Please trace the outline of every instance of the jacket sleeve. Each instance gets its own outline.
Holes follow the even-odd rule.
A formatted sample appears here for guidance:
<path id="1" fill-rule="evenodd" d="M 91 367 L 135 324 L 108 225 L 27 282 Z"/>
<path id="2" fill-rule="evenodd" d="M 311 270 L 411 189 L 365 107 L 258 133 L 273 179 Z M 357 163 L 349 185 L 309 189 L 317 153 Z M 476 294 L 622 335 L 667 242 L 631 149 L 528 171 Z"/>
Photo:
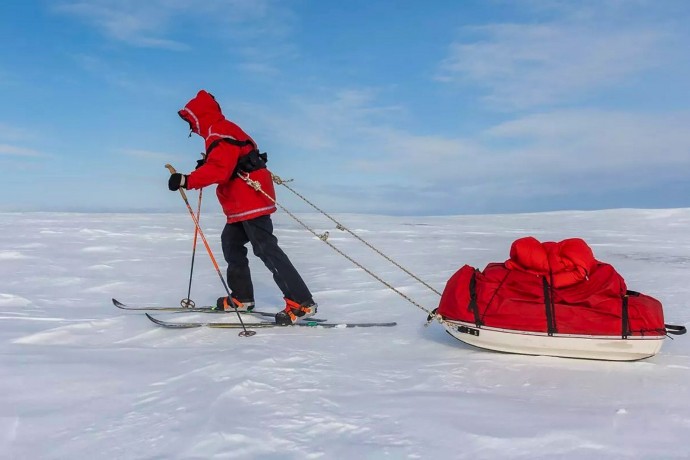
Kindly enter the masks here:
<path id="1" fill-rule="evenodd" d="M 209 153 L 205 164 L 189 174 L 187 181 L 187 189 L 199 189 L 214 184 L 219 184 L 228 181 L 236 166 L 239 156 L 239 148 L 225 142 L 221 142 Z"/>

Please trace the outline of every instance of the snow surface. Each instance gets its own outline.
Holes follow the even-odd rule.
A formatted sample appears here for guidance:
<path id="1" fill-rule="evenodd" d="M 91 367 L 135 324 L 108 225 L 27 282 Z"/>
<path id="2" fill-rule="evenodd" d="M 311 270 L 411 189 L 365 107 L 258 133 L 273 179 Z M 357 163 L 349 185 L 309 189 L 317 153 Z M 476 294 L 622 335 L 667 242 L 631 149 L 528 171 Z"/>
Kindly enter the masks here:
<path id="1" fill-rule="evenodd" d="M 423 327 L 426 314 L 351 264 L 281 212 L 274 217 L 279 242 L 306 279 L 320 305 L 319 316 L 338 321 L 398 321 L 397 328 L 365 329 L 259 329 L 256 337 L 241 338 L 234 329 L 165 330 L 152 324 L 139 312 L 125 312 L 112 307 L 111 296 L 130 304 L 175 305 L 187 294 L 194 226 L 187 214 L 151 214 L 0 213 L 0 457 L 14 459 L 330 458 L 344 459 L 665 458 L 689 458 L 685 442 L 690 432 L 690 339 L 685 336 L 666 341 L 660 354 L 643 362 L 617 363 L 502 354 L 472 348 L 450 337 L 439 324 Z M 690 324 L 690 209 L 670 210 L 624 210 L 483 216 L 432 217 L 336 216 L 344 224 L 438 290 L 464 262 L 482 268 L 489 262 L 505 260 L 512 240 L 529 234 L 546 241 L 578 236 L 587 239 L 598 258 L 617 267 L 631 288 L 653 295 L 664 303 L 667 323 Z M 430 310 L 438 304 L 438 295 L 418 283 L 318 214 L 301 214 L 319 233 L 328 230 L 332 243 Z M 224 290 L 201 244 L 197 252 L 192 298 L 199 304 L 210 304 Z M 259 309 L 277 310 L 283 301 L 268 272 L 256 258 L 252 260 Z M 222 216 L 202 216 L 202 225 L 219 259 Z M 161 318 L 180 320 L 210 315 L 164 313 Z"/>

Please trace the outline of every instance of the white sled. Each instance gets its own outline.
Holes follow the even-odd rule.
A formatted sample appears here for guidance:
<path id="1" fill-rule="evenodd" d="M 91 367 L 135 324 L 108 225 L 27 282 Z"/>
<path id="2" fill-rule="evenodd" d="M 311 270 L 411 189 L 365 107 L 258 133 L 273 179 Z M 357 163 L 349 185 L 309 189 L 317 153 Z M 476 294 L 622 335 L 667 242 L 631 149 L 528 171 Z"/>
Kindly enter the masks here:
<path id="1" fill-rule="evenodd" d="M 659 352 L 662 346 L 665 336 L 632 336 L 624 339 L 620 336 L 604 336 L 557 334 L 550 336 L 545 333 L 531 332 L 498 328 L 483 326 L 479 329 L 475 324 L 445 319 L 443 324 L 449 334 L 463 342 L 484 349 L 510 353 L 600 360 L 631 361 L 643 359 L 653 356 Z"/>

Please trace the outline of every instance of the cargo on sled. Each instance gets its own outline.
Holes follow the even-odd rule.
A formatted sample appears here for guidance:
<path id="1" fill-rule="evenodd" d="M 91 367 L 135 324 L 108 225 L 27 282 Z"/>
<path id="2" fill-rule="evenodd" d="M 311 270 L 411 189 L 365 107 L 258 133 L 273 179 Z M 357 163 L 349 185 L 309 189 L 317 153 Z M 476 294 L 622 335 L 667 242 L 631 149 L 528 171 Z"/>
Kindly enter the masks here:
<path id="1" fill-rule="evenodd" d="M 509 259 L 503 263 L 491 263 L 482 271 L 468 265 L 463 266 L 448 280 L 437 311 L 448 333 L 465 343 L 490 350 L 522 354 L 623 361 L 640 360 L 658 353 L 667 334 L 679 335 L 686 332 L 685 326 L 665 325 L 662 304 L 653 297 L 628 289 L 623 278 L 611 265 L 596 260 L 590 247 L 582 239 L 574 238 L 556 242 L 540 242 L 531 236 L 516 240 L 512 245 Z"/>

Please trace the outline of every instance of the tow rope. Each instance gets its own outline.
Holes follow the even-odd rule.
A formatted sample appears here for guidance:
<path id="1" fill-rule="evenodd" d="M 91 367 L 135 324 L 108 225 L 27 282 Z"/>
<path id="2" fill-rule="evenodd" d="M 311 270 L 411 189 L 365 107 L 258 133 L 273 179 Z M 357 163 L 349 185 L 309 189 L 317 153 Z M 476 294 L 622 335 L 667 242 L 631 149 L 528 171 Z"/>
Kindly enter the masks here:
<path id="1" fill-rule="evenodd" d="M 424 307 L 368 269 L 328 241 L 329 233 L 319 234 L 286 208 L 265 192 L 258 181 L 250 179 L 249 174 L 238 173 L 238 177 L 242 179 L 245 183 L 256 191 L 262 194 L 307 230 L 330 247 L 339 254 L 361 269 L 388 288 L 415 306 L 428 314 L 428 320 L 427 325 L 434 319 L 443 321 L 441 317 L 432 311 Z M 416 275 L 396 262 L 394 260 L 353 232 L 292 188 L 285 184 L 293 180 L 284 180 L 271 172 L 271 177 L 274 183 L 285 187 L 298 197 L 336 224 L 336 229 L 347 232 L 375 252 L 438 295 L 441 296 L 440 292 L 422 280 Z"/>

